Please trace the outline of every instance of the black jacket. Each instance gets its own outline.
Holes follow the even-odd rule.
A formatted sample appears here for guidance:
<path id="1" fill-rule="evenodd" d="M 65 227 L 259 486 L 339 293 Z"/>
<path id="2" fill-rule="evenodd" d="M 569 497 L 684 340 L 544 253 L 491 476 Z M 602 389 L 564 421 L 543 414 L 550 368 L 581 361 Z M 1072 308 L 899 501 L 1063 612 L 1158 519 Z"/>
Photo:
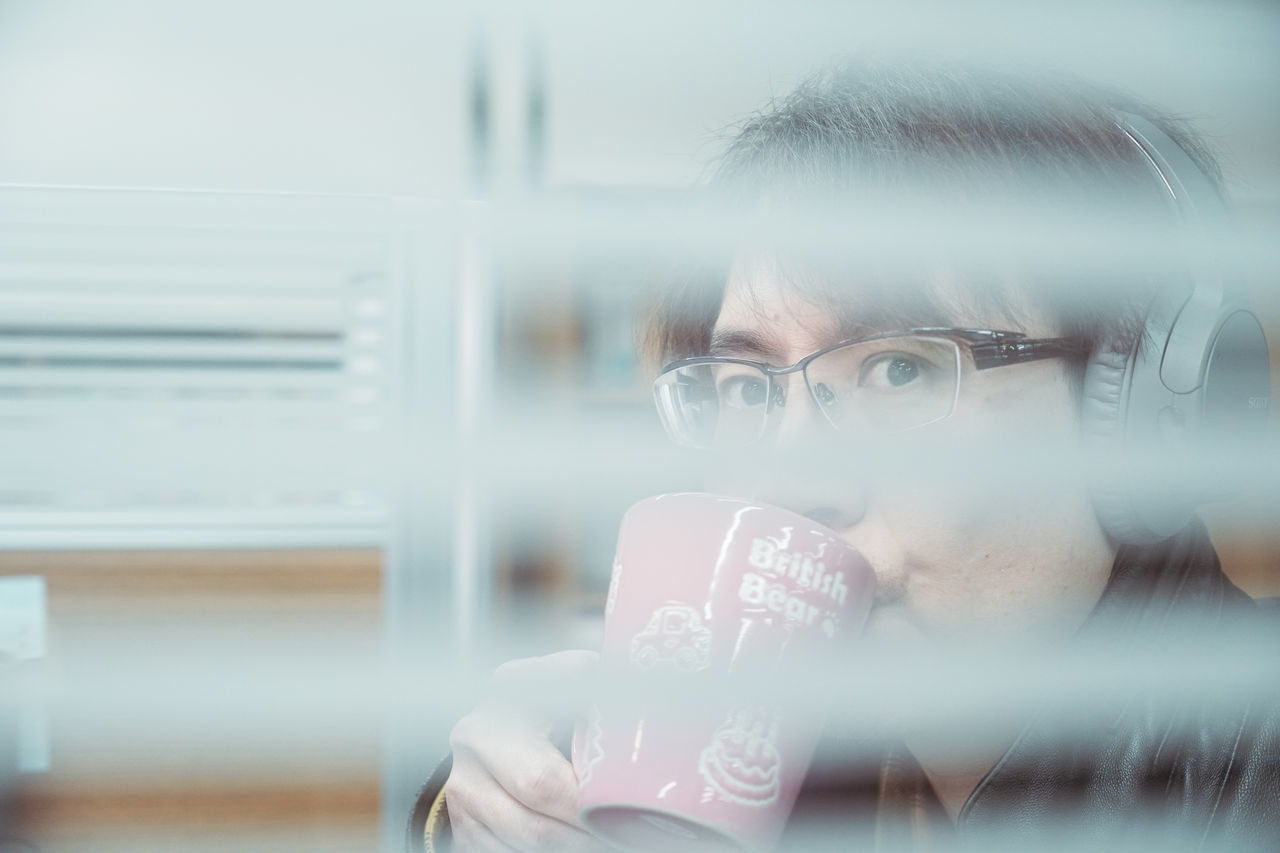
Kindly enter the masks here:
<path id="1" fill-rule="evenodd" d="M 948 819 L 918 767 L 904 751 L 892 749 L 878 765 L 810 778 L 798 799 L 782 849 L 911 849 L 924 847 L 982 849 L 1097 849 L 1280 850 L 1280 663 L 1253 690 L 1152 695 L 1143 686 L 1109 700 L 1087 724 L 1088 737 L 1080 737 L 1080 720 L 1065 721 L 1048 707 L 1027 725 L 1009 750 L 973 791 L 954 824 Z M 1093 644 L 1123 667 L 1127 655 L 1138 661 L 1155 646 L 1191 635 L 1214 638 L 1213 648 L 1231 647 L 1232 637 L 1239 635 L 1243 660 L 1278 660 L 1280 616 L 1253 602 L 1224 576 L 1203 526 L 1197 521 L 1176 537 L 1154 546 L 1121 548 L 1103 596 L 1076 639 L 1082 644 Z M 407 832 L 409 851 L 448 849 L 448 819 L 443 787 L 450 768 L 446 758 L 421 793 Z"/>

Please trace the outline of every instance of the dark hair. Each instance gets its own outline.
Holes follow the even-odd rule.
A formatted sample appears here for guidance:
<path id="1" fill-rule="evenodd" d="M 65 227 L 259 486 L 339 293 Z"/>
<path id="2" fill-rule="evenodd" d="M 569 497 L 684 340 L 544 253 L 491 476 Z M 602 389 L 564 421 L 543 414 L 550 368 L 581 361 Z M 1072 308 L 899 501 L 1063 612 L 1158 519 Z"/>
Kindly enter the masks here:
<path id="1" fill-rule="evenodd" d="M 867 206 L 885 198 L 944 205 L 956 221 L 984 205 L 1022 216 L 1021 206 L 1034 209 L 1052 235 L 1053 211 L 1064 208 L 1077 223 L 1083 211 L 1106 211 L 1119 221 L 1175 224 L 1166 190 L 1118 121 L 1119 112 L 1140 115 L 1153 122 L 1178 143 L 1220 188 L 1222 179 L 1215 161 L 1181 122 L 1123 94 L 1062 76 L 999 73 L 966 69 L 846 66 L 819 74 L 742 123 L 714 170 L 707 189 L 733 211 L 755 211 L 764 220 L 812 217 L 829 223 L 824 236 L 841 235 L 842 217 L 860 206 L 864 225 Z M 770 258 L 802 296 L 829 304 L 837 314 L 849 307 L 844 288 L 851 259 L 860 271 L 859 289 L 872 280 L 879 315 L 946 320 L 932 276 L 944 262 L 967 286 L 949 289 L 949 298 L 1016 316 L 1018 295 L 1031 290 L 1034 305 L 1064 336 L 1078 342 L 1077 382 L 1088 353 L 1103 347 L 1125 352 L 1135 344 L 1152 290 L 1167 272 L 1155 264 L 1133 282 L 1131 268 L 1117 270 L 1114 257 L 1085 248 L 1069 258 L 1070 246 L 1034 265 L 995 257 L 986 269 L 971 256 L 946 261 L 947 252 L 929 252 L 914 273 L 899 257 L 891 273 L 875 263 L 767 237 L 768 227 L 745 232 L 738 246 Z M 664 294 L 649 325 L 649 346 L 663 360 L 706 351 L 728 275 L 727 255 L 687 270 Z"/>

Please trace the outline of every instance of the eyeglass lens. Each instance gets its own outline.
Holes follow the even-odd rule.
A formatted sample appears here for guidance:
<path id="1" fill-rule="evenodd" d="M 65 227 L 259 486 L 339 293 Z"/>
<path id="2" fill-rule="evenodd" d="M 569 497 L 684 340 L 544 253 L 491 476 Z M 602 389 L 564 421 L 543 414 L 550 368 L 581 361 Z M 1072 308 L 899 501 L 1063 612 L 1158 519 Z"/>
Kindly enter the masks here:
<path id="1" fill-rule="evenodd" d="M 859 342 L 825 353 L 808 363 L 803 374 L 812 397 L 828 421 L 839 430 L 894 431 L 917 427 L 949 415 L 954 405 L 959 373 L 959 349 L 952 340 L 917 336 L 903 336 Z M 791 376 L 772 377 L 752 365 L 729 362 L 713 362 L 680 366 L 663 374 L 658 384 L 659 407 L 670 431 L 683 443 L 706 447 L 731 447 L 754 443 L 766 435 L 785 409 Z"/>

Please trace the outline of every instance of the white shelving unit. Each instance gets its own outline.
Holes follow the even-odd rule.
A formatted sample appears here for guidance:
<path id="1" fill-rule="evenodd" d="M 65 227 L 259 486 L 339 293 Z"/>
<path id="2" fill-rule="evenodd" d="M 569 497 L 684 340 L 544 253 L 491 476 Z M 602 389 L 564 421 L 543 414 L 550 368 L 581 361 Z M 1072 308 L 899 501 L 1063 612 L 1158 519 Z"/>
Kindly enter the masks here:
<path id="1" fill-rule="evenodd" d="M 391 499 L 385 456 L 400 413 L 397 384 L 403 366 L 401 317 L 411 228 L 404 209 L 385 199 L 9 187 L 0 189 L 0 408 L 0 548 L 297 547 L 313 545 L 378 545 L 384 540 Z"/>

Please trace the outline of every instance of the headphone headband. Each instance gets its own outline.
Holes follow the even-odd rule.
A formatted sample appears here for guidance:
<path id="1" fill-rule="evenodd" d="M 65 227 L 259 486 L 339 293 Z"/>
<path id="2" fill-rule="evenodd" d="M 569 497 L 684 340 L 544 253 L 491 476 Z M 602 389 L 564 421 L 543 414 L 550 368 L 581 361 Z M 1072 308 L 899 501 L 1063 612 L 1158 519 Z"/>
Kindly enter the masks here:
<path id="1" fill-rule="evenodd" d="M 1231 216 L 1217 186 L 1179 145 L 1151 121 L 1141 116 L 1116 110 L 1117 122 L 1121 130 L 1135 145 L 1169 195 L 1182 221 L 1191 226 L 1210 232 L 1231 225 Z"/>

